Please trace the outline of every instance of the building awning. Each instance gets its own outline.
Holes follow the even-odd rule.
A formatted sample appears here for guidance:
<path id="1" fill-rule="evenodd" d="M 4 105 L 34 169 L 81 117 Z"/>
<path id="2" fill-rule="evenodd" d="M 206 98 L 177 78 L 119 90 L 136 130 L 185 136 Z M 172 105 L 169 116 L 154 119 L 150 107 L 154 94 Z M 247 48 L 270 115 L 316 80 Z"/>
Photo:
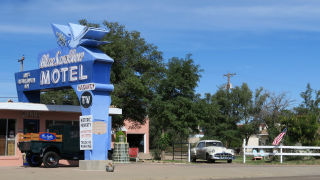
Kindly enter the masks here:
<path id="1" fill-rule="evenodd" d="M 81 109 L 80 106 L 68 105 L 49 105 L 37 103 L 30 103 L 12 102 L 0 102 L 0 110 L 13 110 L 20 111 L 18 110 L 29 111 L 41 111 L 66 112 L 70 112 L 81 113 Z M 109 114 L 112 115 L 121 115 L 122 113 L 122 109 L 118 108 L 109 108 Z"/>

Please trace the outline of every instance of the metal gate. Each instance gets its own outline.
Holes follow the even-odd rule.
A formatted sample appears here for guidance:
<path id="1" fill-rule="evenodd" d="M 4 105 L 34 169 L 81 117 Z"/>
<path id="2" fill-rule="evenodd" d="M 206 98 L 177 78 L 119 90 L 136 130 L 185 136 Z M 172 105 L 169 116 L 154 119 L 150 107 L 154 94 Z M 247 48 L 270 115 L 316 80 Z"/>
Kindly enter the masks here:
<path id="1" fill-rule="evenodd" d="M 190 153 L 190 143 L 184 142 L 177 143 L 179 142 L 175 143 L 173 143 L 171 147 L 167 148 L 166 152 L 166 156 L 169 157 L 171 156 L 172 158 L 169 159 L 175 160 L 186 161 L 190 161 L 190 157 L 189 159 Z"/>

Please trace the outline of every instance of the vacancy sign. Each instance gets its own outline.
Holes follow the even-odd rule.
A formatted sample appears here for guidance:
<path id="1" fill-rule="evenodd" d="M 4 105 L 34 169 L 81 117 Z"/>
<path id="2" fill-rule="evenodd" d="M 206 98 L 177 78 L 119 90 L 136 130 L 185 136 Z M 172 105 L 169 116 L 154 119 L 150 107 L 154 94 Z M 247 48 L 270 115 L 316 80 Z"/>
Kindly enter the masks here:
<path id="1" fill-rule="evenodd" d="M 81 84 L 77 85 L 77 89 L 78 91 L 82 91 L 95 90 L 95 83 L 89 83 L 85 84 Z"/>
<path id="2" fill-rule="evenodd" d="M 87 115 L 89 116 L 80 116 L 80 150 L 92 150 L 93 146 L 92 135 L 92 115 Z"/>

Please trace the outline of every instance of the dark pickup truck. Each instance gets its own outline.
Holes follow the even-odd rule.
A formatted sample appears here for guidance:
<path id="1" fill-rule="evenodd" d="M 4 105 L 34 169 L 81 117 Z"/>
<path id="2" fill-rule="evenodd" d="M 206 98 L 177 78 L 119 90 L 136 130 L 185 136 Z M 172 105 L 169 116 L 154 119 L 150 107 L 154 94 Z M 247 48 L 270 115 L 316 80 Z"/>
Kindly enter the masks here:
<path id="1" fill-rule="evenodd" d="M 26 154 L 26 159 L 29 165 L 33 167 L 39 167 L 43 163 L 45 167 L 49 168 L 53 168 L 58 166 L 60 159 L 72 160 L 76 160 L 83 159 L 83 151 L 80 151 L 79 144 L 79 127 L 75 126 L 63 125 L 56 125 L 48 128 L 50 132 L 44 133 L 34 133 L 22 135 L 18 144 L 20 151 Z"/>

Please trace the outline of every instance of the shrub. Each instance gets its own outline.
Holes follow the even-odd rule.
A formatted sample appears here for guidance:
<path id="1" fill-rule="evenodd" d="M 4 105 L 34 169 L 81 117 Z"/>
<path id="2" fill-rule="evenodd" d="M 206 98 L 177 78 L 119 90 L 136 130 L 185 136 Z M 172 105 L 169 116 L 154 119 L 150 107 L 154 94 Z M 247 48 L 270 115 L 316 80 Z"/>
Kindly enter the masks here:
<path id="1" fill-rule="evenodd" d="M 119 130 L 116 134 L 116 137 L 115 142 L 120 142 L 120 136 L 122 135 L 124 138 L 124 142 L 126 142 L 126 136 L 124 132 L 120 131 Z"/>
<path id="2" fill-rule="evenodd" d="M 153 160 L 161 160 L 161 150 L 159 149 L 154 149 L 152 152 L 151 150 L 152 154 Z"/>

